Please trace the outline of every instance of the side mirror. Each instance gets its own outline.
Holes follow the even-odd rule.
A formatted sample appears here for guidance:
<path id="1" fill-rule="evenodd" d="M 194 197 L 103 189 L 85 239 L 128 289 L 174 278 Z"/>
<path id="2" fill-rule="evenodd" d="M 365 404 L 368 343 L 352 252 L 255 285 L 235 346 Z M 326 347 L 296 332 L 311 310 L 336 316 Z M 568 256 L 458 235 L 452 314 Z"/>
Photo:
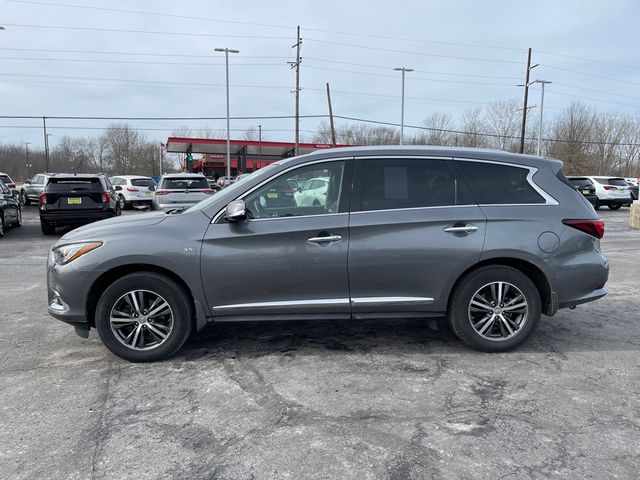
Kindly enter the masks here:
<path id="1" fill-rule="evenodd" d="M 246 219 L 246 208 L 244 200 L 234 200 L 228 204 L 226 208 L 225 219 L 230 222 L 237 222 L 242 221 Z"/>
<path id="2" fill-rule="evenodd" d="M 155 191 L 156 189 L 156 187 L 152 185 L 150 187 L 149 185 L 149 190 L 151 191 Z"/>
<path id="3" fill-rule="evenodd" d="M 32 181 L 31 183 L 31 180 L 27 180 L 23 183 L 26 185 L 31 185 Z"/>
<path id="4" fill-rule="evenodd" d="M 122 186 L 118 185 L 116 186 L 114 186 L 114 190 L 117 191 L 122 191 Z"/>

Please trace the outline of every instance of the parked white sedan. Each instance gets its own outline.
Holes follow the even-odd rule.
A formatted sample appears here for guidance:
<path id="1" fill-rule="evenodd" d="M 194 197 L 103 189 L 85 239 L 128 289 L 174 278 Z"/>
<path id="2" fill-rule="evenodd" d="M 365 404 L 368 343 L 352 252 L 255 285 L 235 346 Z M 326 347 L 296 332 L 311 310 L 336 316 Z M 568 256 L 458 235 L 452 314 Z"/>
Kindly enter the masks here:
<path id="1" fill-rule="evenodd" d="M 327 190 L 329 182 L 329 178 L 325 177 L 317 177 L 308 180 L 304 183 L 300 190 L 294 193 L 294 198 L 296 202 L 297 206 L 324 206 L 325 204 Z"/>

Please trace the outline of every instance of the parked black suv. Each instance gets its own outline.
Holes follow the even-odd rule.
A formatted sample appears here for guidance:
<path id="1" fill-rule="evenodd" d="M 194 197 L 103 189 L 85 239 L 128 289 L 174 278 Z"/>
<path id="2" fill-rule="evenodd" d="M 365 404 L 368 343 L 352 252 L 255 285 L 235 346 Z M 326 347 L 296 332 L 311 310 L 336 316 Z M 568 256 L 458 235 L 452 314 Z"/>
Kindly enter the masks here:
<path id="1" fill-rule="evenodd" d="M 56 174 L 51 176 L 39 199 L 39 209 L 42 233 L 46 235 L 55 233 L 55 228 L 61 226 L 76 226 L 120 215 L 120 208 L 117 195 L 108 179 L 102 174 Z"/>
<path id="2" fill-rule="evenodd" d="M 600 203 L 596 193 L 595 187 L 590 179 L 582 177 L 572 177 L 567 180 L 594 206 L 597 210 L 600 206 Z"/>
<path id="3" fill-rule="evenodd" d="M 6 228 L 10 226 L 17 227 L 22 226 L 22 214 L 20 205 L 17 199 L 3 181 L 0 178 L 0 238 L 4 236 Z"/>

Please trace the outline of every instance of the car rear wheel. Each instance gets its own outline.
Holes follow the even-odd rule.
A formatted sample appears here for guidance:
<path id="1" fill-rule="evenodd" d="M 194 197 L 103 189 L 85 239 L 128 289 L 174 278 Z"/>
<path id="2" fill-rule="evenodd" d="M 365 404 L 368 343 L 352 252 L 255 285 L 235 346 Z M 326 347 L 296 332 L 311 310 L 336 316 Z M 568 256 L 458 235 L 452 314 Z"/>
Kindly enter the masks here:
<path id="1" fill-rule="evenodd" d="M 17 215 L 16 221 L 13 223 L 13 227 L 18 227 L 22 226 L 22 215 L 21 208 L 22 207 L 18 206 Z"/>
<path id="2" fill-rule="evenodd" d="M 623 206 L 620 204 L 609 204 L 608 207 L 609 209 L 614 210 L 618 210 Z"/>
<path id="3" fill-rule="evenodd" d="M 134 362 L 146 362 L 163 360 L 173 355 L 186 341 L 191 331 L 190 309 L 188 297 L 179 285 L 163 275 L 147 272 L 130 274 L 117 280 L 107 288 L 97 304 L 95 321 L 99 336 L 107 348 L 118 357 Z"/>
<path id="4" fill-rule="evenodd" d="M 44 235 L 51 235 L 55 233 L 55 227 L 51 225 L 48 221 L 44 220 L 41 220 L 41 230 Z"/>
<path id="5" fill-rule="evenodd" d="M 25 206 L 29 206 L 31 202 L 27 196 L 25 191 L 22 191 L 20 200 Z"/>
<path id="6" fill-rule="evenodd" d="M 471 272 L 458 285 L 451 298 L 448 315 L 451 326 L 455 334 L 467 345 L 477 350 L 489 352 L 496 352 L 511 349 L 523 343 L 535 329 L 541 317 L 541 304 L 540 295 L 535 285 L 524 273 L 511 267 L 503 266 L 487 266 Z"/>
<path id="7" fill-rule="evenodd" d="M 595 210 L 599 210 L 600 206 L 600 202 L 598 198 L 596 198 L 593 204 Z"/>

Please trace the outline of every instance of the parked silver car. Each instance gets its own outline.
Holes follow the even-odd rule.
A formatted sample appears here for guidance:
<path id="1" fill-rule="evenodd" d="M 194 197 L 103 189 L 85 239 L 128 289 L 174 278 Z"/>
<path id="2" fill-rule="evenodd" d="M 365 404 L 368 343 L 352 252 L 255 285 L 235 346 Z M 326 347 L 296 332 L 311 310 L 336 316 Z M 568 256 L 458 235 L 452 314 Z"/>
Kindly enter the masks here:
<path id="1" fill-rule="evenodd" d="M 200 174 L 195 174 L 184 173 L 180 174 L 168 174 L 161 177 L 157 188 L 153 195 L 152 210 L 184 209 L 192 206 L 197 203 L 210 197 L 214 192 L 210 187 L 206 178 Z"/>
<path id="2" fill-rule="evenodd" d="M 47 183 L 52 174 L 43 173 L 41 174 L 37 174 L 23 184 L 20 190 L 19 195 L 20 200 L 24 205 L 28 206 L 32 203 L 38 204 L 41 193 L 42 194 Z"/>
<path id="3" fill-rule="evenodd" d="M 106 346 L 117 356 L 133 361 L 149 361 L 167 358 L 181 347 L 192 331 L 216 321 L 323 319 L 357 320 L 372 318 L 435 317 L 446 315 L 456 335 L 470 347 L 484 351 L 503 351 L 521 344 L 534 330 L 542 314 L 553 316 L 559 308 L 571 307 L 604 297 L 609 265 L 599 249 L 604 226 L 591 205 L 563 178 L 561 161 L 489 150 L 407 146 L 346 148 L 328 150 L 276 162 L 186 211 L 158 212 L 109 220 L 70 231 L 52 247 L 48 263 L 48 313 L 75 326 L 76 332 L 85 337 L 93 326 Z M 315 177 L 329 179 L 324 203 L 318 206 L 279 201 L 279 195 L 294 182 Z"/>

